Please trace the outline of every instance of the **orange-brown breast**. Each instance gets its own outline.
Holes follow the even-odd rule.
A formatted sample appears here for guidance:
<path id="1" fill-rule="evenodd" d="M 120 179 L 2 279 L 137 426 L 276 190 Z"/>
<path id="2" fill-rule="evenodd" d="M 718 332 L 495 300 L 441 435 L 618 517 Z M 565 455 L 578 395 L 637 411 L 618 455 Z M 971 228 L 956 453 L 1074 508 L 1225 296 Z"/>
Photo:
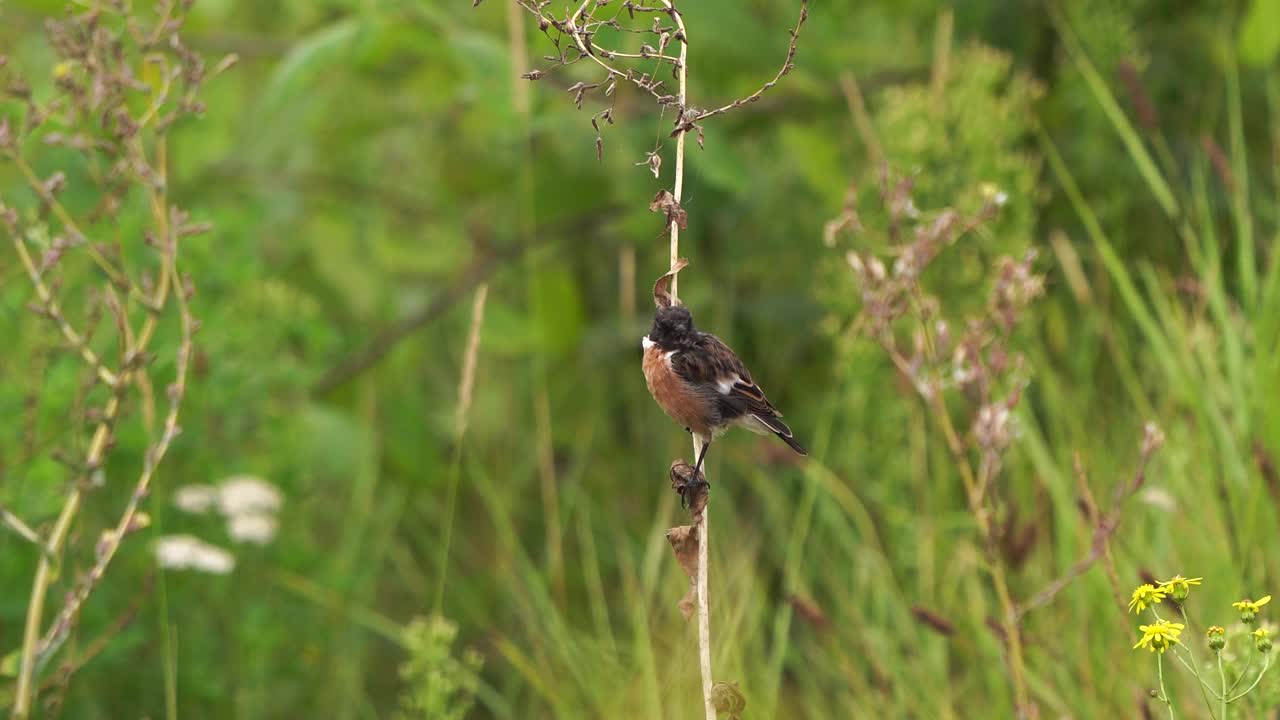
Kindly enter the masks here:
<path id="1" fill-rule="evenodd" d="M 710 429 L 704 408 L 695 391 L 691 391 L 687 383 L 674 372 L 665 352 L 655 345 L 651 345 L 644 350 L 643 369 L 648 388 L 655 400 L 669 416 L 682 426 L 699 435 L 710 435 Z"/>

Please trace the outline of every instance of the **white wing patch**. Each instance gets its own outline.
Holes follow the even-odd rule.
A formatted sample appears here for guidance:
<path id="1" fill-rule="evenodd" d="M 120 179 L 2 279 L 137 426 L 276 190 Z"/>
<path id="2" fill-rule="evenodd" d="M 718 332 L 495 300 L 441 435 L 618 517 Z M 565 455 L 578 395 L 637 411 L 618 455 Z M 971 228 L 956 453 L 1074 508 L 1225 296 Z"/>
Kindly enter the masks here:
<path id="1" fill-rule="evenodd" d="M 741 416 L 732 423 L 755 434 L 764 435 L 774 432 L 769 427 L 754 414 L 749 414 Z"/>
<path id="2" fill-rule="evenodd" d="M 736 374 L 728 377 L 722 378 L 717 381 L 717 387 L 720 393 L 727 396 L 732 390 L 733 386 L 741 380 L 740 376 Z"/>

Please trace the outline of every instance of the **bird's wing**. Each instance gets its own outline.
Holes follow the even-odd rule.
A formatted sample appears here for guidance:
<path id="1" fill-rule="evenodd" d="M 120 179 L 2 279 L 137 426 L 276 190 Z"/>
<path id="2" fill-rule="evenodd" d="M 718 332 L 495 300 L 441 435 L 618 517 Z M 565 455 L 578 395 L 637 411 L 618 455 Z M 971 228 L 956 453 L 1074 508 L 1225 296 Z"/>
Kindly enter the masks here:
<path id="1" fill-rule="evenodd" d="M 781 413 L 771 404 L 759 386 L 755 384 L 749 371 L 731 348 L 716 336 L 703 333 L 694 349 L 676 353 L 672 358 L 673 369 L 686 382 L 716 400 L 723 423 L 741 416 L 750 414 L 766 417 L 780 417 Z"/>

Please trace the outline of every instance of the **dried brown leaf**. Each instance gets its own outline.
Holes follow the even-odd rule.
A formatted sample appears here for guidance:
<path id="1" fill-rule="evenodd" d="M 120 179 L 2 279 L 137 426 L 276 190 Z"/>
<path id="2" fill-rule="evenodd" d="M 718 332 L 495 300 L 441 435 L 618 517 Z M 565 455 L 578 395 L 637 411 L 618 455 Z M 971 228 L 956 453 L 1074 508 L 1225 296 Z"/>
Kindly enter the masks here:
<path id="1" fill-rule="evenodd" d="M 681 258 L 672 269 L 657 279 L 654 285 L 653 292 L 656 307 L 668 307 L 672 305 L 672 300 L 669 290 L 671 279 L 681 270 L 688 265 L 687 259 Z M 677 473 L 684 473 L 683 468 L 689 468 L 688 472 L 692 473 L 692 468 L 682 461 L 682 460 L 675 461 L 670 470 L 673 487 L 676 487 L 677 479 Z"/>
<path id="2" fill-rule="evenodd" d="M 694 468 L 686 463 L 681 459 L 672 462 L 670 470 L 670 479 L 672 488 L 682 497 L 682 506 L 689 509 L 695 522 L 699 522 L 702 514 L 707 504 L 709 493 L 709 485 L 701 473 L 695 474 Z M 667 274 L 672 275 L 687 264 L 686 260 L 682 259 L 677 262 L 677 268 Z"/>
<path id="3" fill-rule="evenodd" d="M 646 154 L 646 158 L 643 162 L 636 163 L 637 166 L 642 165 L 648 165 L 656 180 L 659 177 L 662 160 L 660 155 L 655 151 L 651 151 Z"/>
<path id="4" fill-rule="evenodd" d="M 651 202 L 649 208 L 651 212 L 663 212 L 666 216 L 668 226 L 674 222 L 681 229 L 687 229 L 687 214 L 670 191 L 663 189 L 657 192 Z"/>
<path id="5" fill-rule="evenodd" d="M 696 525 L 674 527 L 669 529 L 666 535 L 675 556 L 682 569 L 689 579 L 689 587 L 686 593 L 679 602 L 679 608 L 687 621 L 691 618 L 696 607 L 695 585 L 698 565 L 698 529 Z"/>
<path id="6" fill-rule="evenodd" d="M 740 690 L 738 683 L 733 682 L 717 681 L 712 688 L 712 700 L 717 714 L 727 713 L 729 720 L 740 720 L 745 709 L 746 705 L 745 697 Z"/>

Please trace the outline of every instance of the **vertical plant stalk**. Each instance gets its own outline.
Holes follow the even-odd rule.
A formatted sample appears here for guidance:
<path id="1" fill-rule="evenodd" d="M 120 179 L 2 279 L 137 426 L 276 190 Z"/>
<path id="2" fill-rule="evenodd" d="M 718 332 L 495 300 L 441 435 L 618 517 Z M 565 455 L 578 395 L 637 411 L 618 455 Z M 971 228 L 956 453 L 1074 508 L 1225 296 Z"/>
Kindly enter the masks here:
<path id="1" fill-rule="evenodd" d="M 670 0 L 662 0 L 671 11 L 671 15 L 681 33 L 678 75 L 677 107 L 683 114 L 687 101 L 687 57 L 688 43 L 687 32 L 680 12 L 676 10 Z M 687 132 L 680 132 L 677 137 L 673 194 L 676 204 L 682 203 L 685 150 Z M 670 245 L 669 260 L 669 268 L 674 270 L 680 258 L 679 245 L 679 232 L 680 228 L 678 220 L 673 215 L 669 224 Z M 673 304 L 678 298 L 678 274 L 671 276 L 670 291 Z"/>
<path id="2" fill-rule="evenodd" d="M 704 507 L 698 519 L 698 561 L 696 578 L 699 660 L 705 716 L 707 720 L 717 720 L 713 694 L 714 681 L 712 671 L 711 650 L 709 583 L 709 504 Z M 678 76 L 677 107 L 682 114 L 687 106 L 687 69 L 688 35 L 681 13 L 674 6 L 671 0 L 663 0 L 680 33 L 680 46 Z M 682 201 L 687 130 L 677 135 L 673 194 L 677 207 Z M 680 222 L 673 213 L 669 223 L 670 246 L 669 263 L 671 271 L 676 270 L 680 260 L 679 240 Z M 670 285 L 670 293 L 673 304 L 678 298 L 678 273 L 672 273 Z M 693 438 L 693 452 L 695 459 L 701 452 L 701 443 L 696 434 Z"/>
<path id="3" fill-rule="evenodd" d="M 1221 649 L 1215 652 L 1217 656 L 1217 665 L 1219 673 L 1221 686 L 1220 701 L 1220 716 L 1222 720 L 1227 720 L 1228 695 L 1228 691 L 1224 667 L 1223 668 Z"/>
<path id="4" fill-rule="evenodd" d="M 1172 702 L 1165 685 L 1164 678 L 1162 657 L 1163 653 L 1157 653 L 1157 658 L 1158 678 L 1160 690 L 1160 699 L 1167 705 L 1170 720 L 1175 720 L 1176 716 Z"/>
<path id="5" fill-rule="evenodd" d="M 716 720 L 716 710 L 714 700 L 714 682 L 712 672 L 711 653 L 709 590 L 709 553 L 708 502 L 699 515 L 698 522 L 698 560 L 696 582 L 699 657 L 700 671 L 703 689 L 704 710 L 707 720 Z M 701 450 L 701 440 L 695 434 L 693 442 L 695 458 Z"/>

